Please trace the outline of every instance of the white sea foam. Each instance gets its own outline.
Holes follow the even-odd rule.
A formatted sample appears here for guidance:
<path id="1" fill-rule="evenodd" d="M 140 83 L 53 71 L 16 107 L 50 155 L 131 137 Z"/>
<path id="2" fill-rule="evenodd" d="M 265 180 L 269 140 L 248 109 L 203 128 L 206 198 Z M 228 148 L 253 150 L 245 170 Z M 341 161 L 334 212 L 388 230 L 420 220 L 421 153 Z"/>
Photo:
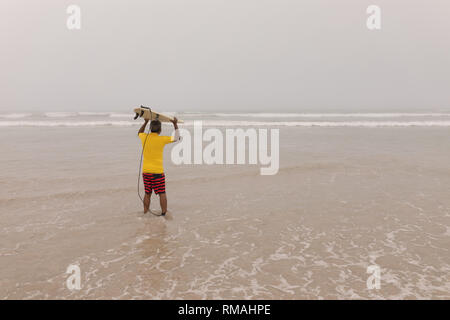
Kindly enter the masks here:
<path id="1" fill-rule="evenodd" d="M 137 125 L 137 122 L 127 121 L 0 121 L 0 127 L 88 127 L 111 126 L 118 126 L 120 127 Z"/>
<path id="2" fill-rule="evenodd" d="M 287 121 L 279 122 L 257 121 L 217 121 L 206 120 L 202 121 L 202 126 L 215 127 L 246 127 L 250 126 L 269 127 L 281 127 L 355 127 L 440 127 L 450 127 L 450 121 L 366 121 L 319 121 L 311 122 Z M 0 121 L 0 127 L 85 127 L 108 126 L 114 126 L 123 127 L 140 125 L 140 122 L 130 121 Z M 193 126 L 194 121 L 186 121 L 183 125 L 188 127 Z M 164 123 L 166 126 L 171 124 Z"/>
<path id="3" fill-rule="evenodd" d="M 112 113 L 108 115 L 110 116 L 108 117 L 115 118 L 132 118 L 134 117 L 132 113 Z"/>
<path id="4" fill-rule="evenodd" d="M 450 113 L 213 113 L 208 115 L 219 117 L 239 117 L 282 118 L 347 118 L 345 117 L 354 118 L 389 118 L 412 117 L 450 117 Z"/>
<path id="5" fill-rule="evenodd" d="M 59 118 L 72 117 L 76 117 L 77 115 L 77 113 L 75 112 L 48 112 L 44 114 L 46 117 L 53 118 Z"/>
<path id="6" fill-rule="evenodd" d="M 33 114 L 30 113 L 12 113 L 8 114 L 0 114 L 0 118 L 9 119 L 15 119 L 29 117 Z"/>
<path id="7" fill-rule="evenodd" d="M 280 122 L 272 121 L 215 121 L 207 120 L 202 122 L 203 126 L 225 127 L 230 126 L 234 127 L 259 126 L 263 127 L 276 126 L 301 127 L 410 127 L 414 126 L 421 127 L 431 127 L 435 126 L 442 127 L 446 127 L 450 126 L 450 121 L 376 121 L 313 121 L 315 122 L 307 121 L 302 122 L 296 121 L 278 121 Z M 192 121 L 187 121 L 183 124 L 187 126 L 192 126 L 194 122 Z"/>
<path id="8" fill-rule="evenodd" d="M 107 116 L 111 114 L 108 112 L 78 112 L 78 115 L 83 116 Z"/>

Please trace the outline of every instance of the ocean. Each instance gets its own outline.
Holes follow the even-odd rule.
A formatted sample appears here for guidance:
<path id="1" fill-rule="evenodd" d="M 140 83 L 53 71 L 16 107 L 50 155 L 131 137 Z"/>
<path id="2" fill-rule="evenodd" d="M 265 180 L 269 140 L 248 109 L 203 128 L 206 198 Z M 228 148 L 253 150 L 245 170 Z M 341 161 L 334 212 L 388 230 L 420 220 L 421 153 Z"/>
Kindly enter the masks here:
<path id="1" fill-rule="evenodd" d="M 176 113 L 186 123 L 179 126 L 192 132 L 194 121 L 199 120 L 208 128 L 273 128 L 279 130 L 279 169 L 276 175 L 262 176 L 258 165 L 245 164 L 241 165 L 174 164 L 171 160 L 172 145 L 167 147 L 164 154 L 169 214 L 164 218 L 144 214 L 137 192 L 138 174 L 141 145 L 136 133 L 142 120 L 133 121 L 133 113 L 103 112 L 50 112 L 46 113 L 0 113 L 0 299 L 430 299 L 450 299 L 450 113 Z M 72 291 L 67 287 L 68 271 L 74 264 L 81 269 L 81 289 Z M 380 267 L 380 289 L 368 289 L 369 266 Z M 158 212 L 158 199 L 153 194 L 151 208 Z M 164 125 L 163 134 L 172 134 L 171 125 Z"/>
<path id="2" fill-rule="evenodd" d="M 172 115 L 177 114 L 180 119 L 186 119 L 185 126 L 192 126 L 195 120 L 202 120 L 204 126 L 264 126 L 268 125 L 275 126 L 299 126 L 310 127 L 314 126 L 335 127 L 394 127 L 417 126 L 441 126 L 446 127 L 450 126 L 450 113 L 348 113 L 214 113 L 186 112 L 182 113 L 164 112 L 166 114 Z M 133 113 L 103 112 L 47 112 L 45 113 L 12 113 L 0 114 L 0 127 L 84 127 L 107 126 L 136 126 L 139 122 L 133 121 Z"/>

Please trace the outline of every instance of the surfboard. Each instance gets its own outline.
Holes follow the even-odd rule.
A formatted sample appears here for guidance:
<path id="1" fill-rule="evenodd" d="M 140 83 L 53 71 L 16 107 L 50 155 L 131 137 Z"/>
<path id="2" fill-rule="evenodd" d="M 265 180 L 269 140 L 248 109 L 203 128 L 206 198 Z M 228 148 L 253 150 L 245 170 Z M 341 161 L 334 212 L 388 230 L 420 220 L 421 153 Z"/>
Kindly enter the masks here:
<path id="1" fill-rule="evenodd" d="M 158 120 L 162 122 L 171 122 L 174 118 L 170 116 L 166 115 L 163 114 L 142 106 L 142 107 L 133 109 L 136 115 L 135 118 L 136 120 L 139 116 L 147 120 Z M 178 123 L 183 123 L 183 121 L 178 119 Z"/>

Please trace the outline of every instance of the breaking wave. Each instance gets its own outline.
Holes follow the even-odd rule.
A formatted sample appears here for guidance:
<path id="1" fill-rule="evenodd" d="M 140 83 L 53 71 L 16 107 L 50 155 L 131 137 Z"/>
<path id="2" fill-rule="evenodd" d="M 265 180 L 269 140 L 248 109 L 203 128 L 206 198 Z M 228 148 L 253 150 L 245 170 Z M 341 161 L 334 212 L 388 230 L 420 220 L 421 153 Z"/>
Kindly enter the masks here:
<path id="1" fill-rule="evenodd" d="M 29 117 L 33 114 L 30 113 L 12 113 L 8 114 L 0 114 L 0 118 L 7 119 L 15 119 Z"/>
<path id="2" fill-rule="evenodd" d="M 378 127 L 450 127 L 450 121 L 362 121 L 307 121 L 303 122 L 299 121 L 282 121 L 278 122 L 274 121 L 220 121 L 204 120 L 201 125 L 208 127 L 246 127 L 250 126 L 269 127 L 371 127 L 369 128 Z M 0 127 L 96 127 L 105 126 L 128 127 L 141 125 L 141 123 L 136 121 L 0 121 Z M 194 121 L 186 121 L 182 126 L 193 126 Z M 166 125 L 171 125 L 166 123 Z"/>
<path id="3" fill-rule="evenodd" d="M 48 112 L 44 114 L 46 117 L 53 118 L 62 118 L 71 117 L 75 117 L 79 114 L 75 112 Z"/>
<path id="4" fill-rule="evenodd" d="M 109 126 L 130 126 L 137 125 L 137 123 L 129 121 L 0 121 L 0 127 L 86 127 Z"/>
<path id="5" fill-rule="evenodd" d="M 213 113 L 209 115 L 220 117 L 234 117 L 277 118 L 390 118 L 413 117 L 450 117 L 450 113 Z"/>
<path id="6" fill-rule="evenodd" d="M 134 114 L 130 113 L 111 113 L 110 112 L 109 117 L 114 118 L 129 118 L 129 119 L 134 117 Z"/>

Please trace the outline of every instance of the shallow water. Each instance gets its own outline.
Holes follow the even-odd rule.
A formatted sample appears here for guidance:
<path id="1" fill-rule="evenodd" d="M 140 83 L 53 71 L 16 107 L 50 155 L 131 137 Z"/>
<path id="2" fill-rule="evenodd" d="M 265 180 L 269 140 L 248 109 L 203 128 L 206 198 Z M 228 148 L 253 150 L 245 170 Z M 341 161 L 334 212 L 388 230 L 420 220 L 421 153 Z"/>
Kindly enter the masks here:
<path id="1" fill-rule="evenodd" d="M 276 176 L 260 176 L 259 166 L 241 165 L 216 166 L 198 165 L 175 166 L 170 161 L 170 149 L 166 151 L 166 173 L 170 215 L 166 219 L 142 214 L 136 191 L 137 169 L 140 152 L 135 126 L 126 127 L 20 127 L 0 128 L 0 184 L 0 299 L 52 299 L 191 299 L 341 299 L 450 298 L 450 163 L 450 128 L 424 127 L 412 128 L 326 128 L 280 127 L 280 170 Z M 81 291 L 71 291 L 66 288 L 66 269 L 71 264 L 79 264 L 81 271 Z M 381 290 L 368 290 L 366 267 L 375 264 L 381 267 Z M 158 210 L 157 199 L 153 198 L 152 208 Z"/>

